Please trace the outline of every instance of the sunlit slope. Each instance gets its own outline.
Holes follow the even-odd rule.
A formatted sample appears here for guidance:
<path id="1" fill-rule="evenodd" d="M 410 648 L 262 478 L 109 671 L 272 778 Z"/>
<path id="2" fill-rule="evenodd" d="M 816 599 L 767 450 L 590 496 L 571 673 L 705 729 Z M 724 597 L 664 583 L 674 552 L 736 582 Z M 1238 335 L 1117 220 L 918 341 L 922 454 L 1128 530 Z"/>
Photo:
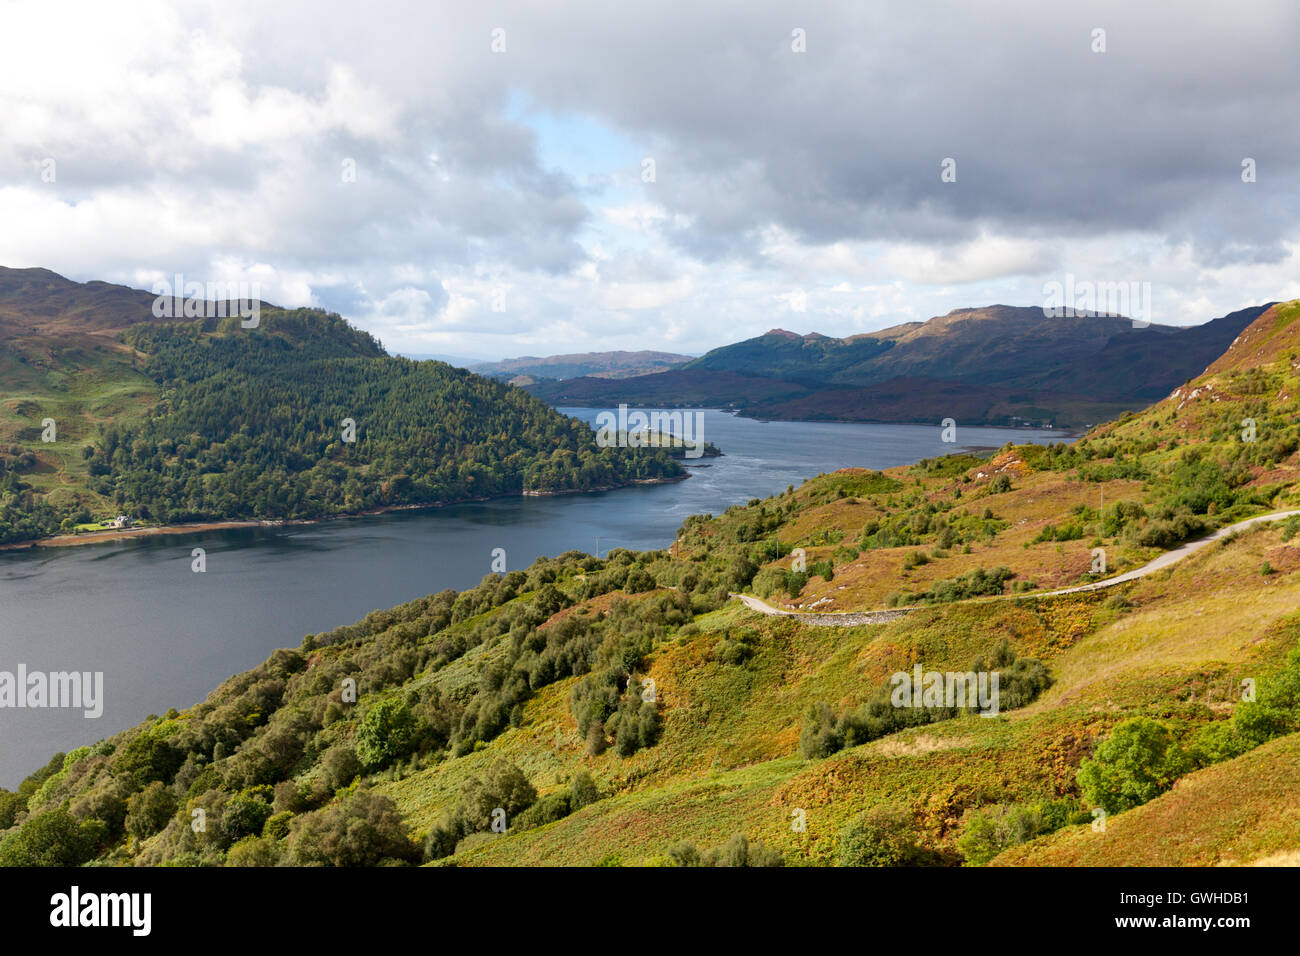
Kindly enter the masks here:
<path id="1" fill-rule="evenodd" d="M 454 859 L 465 864 L 594 863 L 612 856 L 627 864 L 656 862 L 681 840 L 713 846 L 738 831 L 782 849 L 790 863 L 833 863 L 840 831 L 858 813 L 881 807 L 901 809 L 912 821 L 921 844 L 948 862 L 961 861 L 956 842 L 970 813 L 982 806 L 1079 797 L 1074 776 L 1080 761 L 1124 717 L 1147 714 L 1203 723 L 1222 716 L 1228 704 L 1203 699 L 1202 690 L 1273 668 L 1300 639 L 1300 576 L 1293 569 L 1261 582 L 1257 569 L 1266 554 L 1295 553 L 1273 528 L 1210 550 L 1155 578 L 1125 587 L 1127 608 L 1096 595 L 935 608 L 886 625 L 858 628 L 817 628 L 729 608 L 697 621 L 700 632 L 679 637 L 653 654 L 646 673 L 656 681 L 663 704 L 664 730 L 659 743 L 628 758 L 588 755 L 567 706 L 569 681 L 530 701 L 521 723 L 475 754 L 383 785 L 416 829 L 430 825 L 452 802 L 462 779 L 500 755 L 523 767 L 542 791 L 559 789 L 579 767 L 591 771 L 614 795 L 558 822 L 522 833 L 471 837 Z M 1047 662 L 1056 682 L 1037 702 L 994 719 L 966 717 L 906 730 L 820 760 L 803 760 L 797 750 L 801 713 L 810 703 L 827 702 L 838 711 L 865 700 L 888 674 L 920 662 L 937 669 L 955 668 L 1004 639 Z M 757 653 L 741 667 L 712 659 L 720 637 L 742 626 L 757 633 Z M 1259 838 L 1271 851 L 1300 850 L 1300 830 L 1287 839 Z M 792 812 L 806 811 L 807 833 L 791 831 Z M 1231 774 L 1238 761 L 1202 773 Z"/>
<path id="2" fill-rule="evenodd" d="M 1108 822 L 1104 833 L 1083 825 L 1005 852 L 994 861 L 997 865 L 1067 866 L 1148 866 L 1297 865 L 1300 861 L 1300 735 L 1293 734 L 1225 763 L 1198 771 L 1181 780 L 1173 790 Z"/>
<path id="3" fill-rule="evenodd" d="M 460 594 L 445 591 L 320 635 L 223 684 L 205 701 L 53 762 L 16 796 L 0 794 L 0 812 L 20 806 L 0 844 L 0 860 L 21 850 L 29 823 L 67 813 L 103 838 L 72 861 L 188 865 L 425 862 L 443 865 L 671 863 L 745 835 L 794 865 L 983 864 L 993 859 L 1052 862 L 1052 852 L 1098 865 L 1142 860 L 1143 833 L 1175 832 L 1177 815 L 1160 807 L 1212 806 L 1238 788 L 1249 806 L 1291 799 L 1286 788 L 1300 708 L 1300 518 L 1263 524 L 1216 540 L 1148 576 L 1099 591 L 1048 596 L 1049 589 L 1105 579 L 1219 527 L 1297 507 L 1296 305 L 1266 311 L 1216 366 L 1149 409 L 1052 448 L 1016 445 L 878 472 L 843 470 L 717 515 L 688 518 L 671 550 L 592 557 L 573 552 L 498 576 Z M 1168 863 L 1285 860 L 1300 852 L 1300 834 L 1283 811 L 1187 826 L 1187 846 L 1167 842 Z M 1000 671 L 1008 694 L 995 717 L 959 711 L 906 712 L 887 702 L 891 675 L 921 667 L 929 672 Z M 1105 841 L 1090 842 L 1092 812 L 1112 797 L 1080 779 L 1133 726 L 1150 730 L 1160 750 L 1137 770 L 1150 776 L 1135 801 L 1111 809 Z M 729 595 L 740 591 L 804 611 L 907 609 L 886 623 L 837 628 L 753 612 Z M 164 811 L 123 834 L 120 809 L 148 788 Z M 194 808 L 221 822 L 205 836 L 190 833 Z M 383 831 L 385 837 L 356 845 L 348 833 Z M 1246 681 L 1259 689 L 1259 701 L 1241 699 Z M 351 827 L 352 811 L 374 831 Z"/>

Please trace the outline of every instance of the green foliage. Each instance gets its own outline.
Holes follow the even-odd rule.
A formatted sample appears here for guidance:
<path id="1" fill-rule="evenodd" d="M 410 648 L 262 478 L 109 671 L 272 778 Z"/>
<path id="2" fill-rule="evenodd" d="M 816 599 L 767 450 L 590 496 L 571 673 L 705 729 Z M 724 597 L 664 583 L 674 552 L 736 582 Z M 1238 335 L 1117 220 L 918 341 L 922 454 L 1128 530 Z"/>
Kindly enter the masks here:
<path id="1" fill-rule="evenodd" d="M 160 781 L 154 781 L 143 789 L 134 794 L 127 800 L 125 824 L 126 832 L 138 840 L 146 839 L 161 830 L 169 821 L 176 811 L 177 801 L 170 788 Z"/>
<path id="2" fill-rule="evenodd" d="M 584 807 L 596 802 L 600 799 L 600 793 L 596 783 L 587 770 L 579 770 L 570 781 L 570 789 L 569 793 L 571 809 L 576 812 Z"/>
<path id="3" fill-rule="evenodd" d="M 914 824 L 903 810 L 892 808 L 878 808 L 859 815 L 843 828 L 838 837 L 836 860 L 837 866 L 868 867 L 891 867 L 923 865 L 930 861 L 930 855 L 918 845 Z"/>
<path id="4" fill-rule="evenodd" d="M 558 413 L 521 390 L 436 362 L 416 362 L 384 355 L 377 342 L 335 316 L 309 310 L 267 310 L 254 331 L 227 322 L 148 324 L 125 333 L 126 342 L 147 355 L 146 372 L 158 385 L 164 399 L 145 422 L 106 427 L 89 462 L 90 488 L 137 517 L 168 523 L 239 518 L 278 519 L 311 518 L 394 505 L 438 503 L 531 491 L 586 490 L 684 474 L 665 449 L 597 447 L 591 427 Z M 0 509 L 0 541 L 50 534 L 65 516 L 15 487 Z M 343 439 L 343 420 L 355 422 L 355 441 Z"/>
<path id="5" fill-rule="evenodd" d="M 1213 506 L 1221 512 L 1235 502 L 1235 496 L 1229 485 L 1223 469 L 1218 463 L 1200 457 L 1198 450 L 1192 449 L 1185 454 L 1181 463 L 1175 466 L 1170 476 L 1171 491 L 1166 496 L 1167 504 L 1176 509 L 1185 509 L 1193 514 L 1204 515 Z"/>
<path id="6" fill-rule="evenodd" d="M 361 722 L 357 734 L 356 754 L 365 769 L 372 771 L 383 767 L 409 753 L 414 743 L 416 731 L 414 718 L 408 705 L 402 699 L 388 698 L 370 708 Z"/>
<path id="7" fill-rule="evenodd" d="M 18 814 L 26 810 L 27 799 L 21 794 L 0 789 L 0 832 L 13 826 Z"/>
<path id="8" fill-rule="evenodd" d="M 420 856 L 419 849 L 410 839 L 394 804 L 388 797 L 363 789 L 321 810 L 304 814 L 293 821 L 286 842 L 286 859 L 293 866 L 372 866 L 387 862 L 415 862 Z"/>
<path id="9" fill-rule="evenodd" d="M 1292 650 L 1278 672 L 1262 680 L 1256 690 L 1256 699 L 1237 703 L 1230 719 L 1205 725 L 1194 734 L 1188 749 L 1197 764 L 1203 766 L 1234 758 L 1273 739 L 1300 731 L 1300 647 Z"/>
<path id="10" fill-rule="evenodd" d="M 90 860 L 95 854 L 102 835 L 103 824 L 95 820 L 79 822 L 67 811 L 60 808 L 32 815 L 18 828 L 9 832 L 0 842 L 0 867 L 36 867 L 78 866 Z"/>
<path id="11" fill-rule="evenodd" d="M 946 603 L 980 596 L 1001 594 L 1007 581 L 1015 577 L 1015 573 L 1005 566 L 999 566 L 991 569 L 975 568 L 955 578 L 935 581 L 927 591 L 918 596 L 920 600 L 929 603 Z"/>
<path id="12" fill-rule="evenodd" d="M 220 824 L 223 837 L 227 840 L 233 842 L 248 836 L 255 836 L 261 834 L 265 824 L 272 814 L 272 808 L 267 796 L 271 788 L 263 786 L 234 795 L 225 805 Z"/>
<path id="13" fill-rule="evenodd" d="M 493 811 L 499 808 L 505 811 L 507 821 L 513 820 L 537 800 L 537 792 L 519 767 L 507 761 L 497 758 L 481 774 L 472 776 L 462 785 L 459 808 L 468 833 L 485 830 L 491 826 Z"/>
<path id="14" fill-rule="evenodd" d="M 728 629 L 713 647 L 711 651 L 712 658 L 720 663 L 731 666 L 741 666 L 757 652 L 759 637 L 754 631 L 743 629 Z"/>
<path id="15" fill-rule="evenodd" d="M 1201 537 L 1210 530 L 1210 525 L 1204 520 L 1186 512 L 1181 512 L 1167 519 L 1152 521 L 1137 534 L 1136 540 L 1141 546 L 1168 549 L 1188 540 Z"/>
<path id="16" fill-rule="evenodd" d="M 673 865 L 682 867 L 784 867 L 784 860 L 779 851 L 760 843 L 750 843 L 743 833 L 736 833 L 723 845 L 700 852 L 692 844 L 683 842 L 668 852 L 669 858 Z"/>
<path id="17" fill-rule="evenodd" d="M 962 854 L 966 866 L 981 866 L 1009 847 L 1021 844 L 1057 830 L 1070 823 L 1087 818 L 1086 814 L 1080 815 L 1069 801 L 1049 801 L 1024 805 L 995 805 L 981 808 L 970 815 L 957 842 L 957 848 Z"/>
<path id="18" fill-rule="evenodd" d="M 480 774 L 471 775 L 462 785 L 458 802 L 429 832 L 424 847 L 424 857 L 429 860 L 437 860 L 451 855 L 461 839 L 470 834 L 490 830 L 497 810 L 505 811 L 505 825 L 526 829 L 567 815 L 573 808 L 568 794 L 560 793 L 530 816 L 523 816 L 537 801 L 537 792 L 521 769 L 498 757 Z"/>
<path id="19" fill-rule="evenodd" d="M 512 831 L 520 831 L 554 822 L 567 816 L 573 810 L 569 792 L 560 791 L 539 799 L 516 817 L 511 827 Z"/>
<path id="20" fill-rule="evenodd" d="M 1190 768 L 1190 761 L 1167 728 L 1158 722 L 1146 717 L 1136 717 L 1120 723 L 1089 759 L 1083 761 L 1076 777 L 1086 800 L 1112 814 L 1143 804 L 1171 787 L 1178 776 Z"/>
<path id="21" fill-rule="evenodd" d="M 799 741 L 799 753 L 806 759 L 819 759 L 847 747 L 854 747 L 909 727 L 923 725 L 958 716 L 964 708 L 956 706 L 956 694 L 952 705 L 923 703 L 921 688 L 912 688 L 915 706 L 899 703 L 895 698 L 895 685 L 892 679 L 881 685 L 870 700 L 837 718 L 829 706 L 823 703 L 812 704 L 805 710 Z M 999 679 L 997 701 L 999 711 L 1011 710 L 1027 705 L 1052 683 L 1043 663 L 1033 658 L 1019 658 L 1005 639 L 997 647 L 991 659 L 979 658 L 968 669 L 976 675 L 997 671 Z M 972 684 L 964 709 L 973 712 L 979 707 Z"/>

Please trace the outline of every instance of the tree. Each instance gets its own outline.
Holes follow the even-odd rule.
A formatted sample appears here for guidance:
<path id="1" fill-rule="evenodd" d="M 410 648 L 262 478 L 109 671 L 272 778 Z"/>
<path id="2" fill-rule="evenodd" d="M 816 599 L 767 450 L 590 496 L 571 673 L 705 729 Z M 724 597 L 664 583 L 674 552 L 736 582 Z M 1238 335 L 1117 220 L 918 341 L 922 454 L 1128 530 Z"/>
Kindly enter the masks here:
<path id="1" fill-rule="evenodd" d="M 1150 718 L 1140 717 L 1123 721 L 1096 750 L 1092 758 L 1083 761 L 1076 777 L 1086 799 L 1112 814 L 1143 804 L 1171 787 L 1175 779 L 1189 768 L 1189 760 L 1164 726 Z"/>
<path id="2" fill-rule="evenodd" d="M 923 861 L 925 853 L 915 842 L 915 834 L 911 820 L 900 810 L 889 808 L 878 808 L 860 815 L 848 824 L 840 833 L 836 861 L 838 866 L 870 866 L 875 867 L 916 865 Z"/>
<path id="3" fill-rule="evenodd" d="M 414 743 L 416 727 L 415 720 L 407 704 L 401 698 L 388 698 L 374 705 L 361 721 L 357 736 L 357 756 L 366 770 L 376 770 L 407 754 Z"/>
<path id="4" fill-rule="evenodd" d="M 127 833 L 139 840 L 146 839 L 161 830 L 168 822 L 176 811 L 177 801 L 171 790 L 159 781 L 155 781 L 142 790 L 132 795 L 127 801 L 127 812 L 125 826 Z"/>
<path id="5" fill-rule="evenodd" d="M 286 847 L 288 862 L 296 866 L 318 865 L 333 866 L 373 866 L 389 860 L 413 862 L 419 859 L 420 850 L 410 839 L 394 803 L 389 797 L 368 790 L 361 790 L 323 809 L 299 817 L 292 824 Z"/>
<path id="6" fill-rule="evenodd" d="M 571 809 L 575 812 L 599 800 L 600 796 L 598 788 L 590 773 L 585 770 L 579 770 L 572 778 L 570 782 L 570 801 Z"/>
<path id="7" fill-rule="evenodd" d="M 66 810 L 56 809 L 48 812 L 33 815 L 23 825 L 0 840 L 0 867 L 38 867 L 79 866 L 94 856 L 97 838 L 104 826 L 100 821 L 91 821 L 81 824 Z"/>
<path id="8" fill-rule="evenodd" d="M 491 823 L 493 811 L 499 808 L 505 811 L 507 822 L 533 804 L 537 798 L 537 792 L 523 772 L 514 764 L 498 758 L 480 775 L 469 778 L 462 788 L 461 806 L 470 831 L 487 830 Z"/>

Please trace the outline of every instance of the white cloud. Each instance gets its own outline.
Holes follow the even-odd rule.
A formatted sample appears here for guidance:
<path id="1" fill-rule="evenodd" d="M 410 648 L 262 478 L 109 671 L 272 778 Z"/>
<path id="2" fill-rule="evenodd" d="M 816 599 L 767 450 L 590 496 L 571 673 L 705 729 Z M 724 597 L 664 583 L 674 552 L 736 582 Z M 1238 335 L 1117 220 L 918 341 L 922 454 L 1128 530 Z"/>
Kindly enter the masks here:
<path id="1" fill-rule="evenodd" d="M 803 12 L 810 52 L 791 58 L 787 7 L 758 1 L 736 11 L 671 0 L 643 18 L 601 0 L 566 0 L 541 7 L 391 3 L 382 18 L 351 2 L 48 3 L 7 2 L 0 42 L 0 262 L 141 285 L 178 271 L 203 281 L 259 281 L 268 300 L 337 308 L 395 348 L 507 355 L 527 348 L 571 351 L 671 344 L 695 352 L 797 320 L 803 330 L 847 335 L 972 305 L 1039 302 L 1043 282 L 1067 272 L 1101 281 L 1151 281 L 1157 321 L 1197 322 L 1264 299 L 1300 294 L 1295 176 L 1300 175 L 1300 131 L 1276 123 L 1261 135 L 1258 118 L 1295 113 L 1300 67 L 1287 46 L 1300 15 L 1285 3 L 1261 2 L 1249 17 L 1226 21 L 1197 6 L 1175 20 L 1118 2 L 1099 7 L 1116 41 L 1102 63 L 1053 10 L 948 6 L 937 16 L 900 5 L 869 14 L 851 5 L 813 3 Z M 575 169 L 550 169 L 540 158 L 538 117 L 558 118 Z M 643 184 L 626 151 L 656 158 L 656 182 Z M 492 55 L 488 30 L 508 24 L 509 53 Z M 1239 183 L 1242 155 L 1259 159 L 1259 183 Z M 958 157 L 958 182 L 939 183 L 938 159 Z M 42 182 L 43 160 L 56 160 L 57 180 Z M 342 180 L 343 160 L 356 161 L 356 182 Z M 492 311 L 493 291 L 504 290 L 505 311 Z"/>

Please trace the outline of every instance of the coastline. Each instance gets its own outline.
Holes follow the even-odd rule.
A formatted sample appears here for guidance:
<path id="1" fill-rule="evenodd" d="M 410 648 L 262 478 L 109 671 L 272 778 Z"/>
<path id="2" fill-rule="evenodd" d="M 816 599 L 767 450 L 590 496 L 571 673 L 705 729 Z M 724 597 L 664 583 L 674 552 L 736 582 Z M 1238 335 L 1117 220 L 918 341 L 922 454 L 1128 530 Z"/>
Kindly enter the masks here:
<path id="1" fill-rule="evenodd" d="M 331 521 L 363 518 L 404 511 L 431 510 L 462 504 L 478 503 L 512 497 L 550 497 L 611 491 L 634 486 L 675 483 L 691 478 L 688 472 L 680 476 L 665 478 L 636 479 L 627 483 L 586 489 L 567 489 L 555 491 L 526 490 L 517 494 L 493 495 L 439 502 L 382 506 L 361 511 L 313 518 L 278 519 L 235 519 L 198 522 L 56 535 L 45 538 L 0 544 L 0 552 L 50 547 L 71 547 L 153 536 L 180 535 L 241 528 L 270 528 L 318 524 Z"/>

